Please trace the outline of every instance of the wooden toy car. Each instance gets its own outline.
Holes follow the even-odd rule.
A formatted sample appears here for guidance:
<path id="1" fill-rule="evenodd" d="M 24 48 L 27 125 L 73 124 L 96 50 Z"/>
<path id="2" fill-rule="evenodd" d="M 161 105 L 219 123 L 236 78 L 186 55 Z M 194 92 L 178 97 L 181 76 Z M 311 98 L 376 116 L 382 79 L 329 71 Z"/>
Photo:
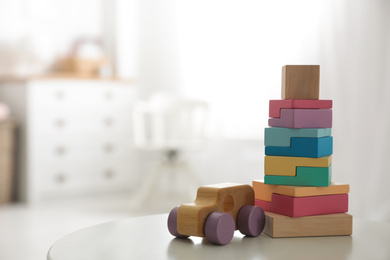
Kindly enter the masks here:
<path id="1" fill-rule="evenodd" d="M 242 234 L 254 237 L 260 235 L 264 228 L 265 222 L 265 214 L 261 207 L 254 206 L 254 190 L 250 185 L 246 185 L 227 183 L 222 184 L 210 185 L 203 186 L 198 188 L 196 200 L 192 203 L 184 204 L 173 209 L 168 216 L 168 229 L 173 236 L 184 238 L 192 236 L 206 237 L 210 242 L 221 245 L 225 245 L 232 240 L 235 230 L 238 229 Z"/>

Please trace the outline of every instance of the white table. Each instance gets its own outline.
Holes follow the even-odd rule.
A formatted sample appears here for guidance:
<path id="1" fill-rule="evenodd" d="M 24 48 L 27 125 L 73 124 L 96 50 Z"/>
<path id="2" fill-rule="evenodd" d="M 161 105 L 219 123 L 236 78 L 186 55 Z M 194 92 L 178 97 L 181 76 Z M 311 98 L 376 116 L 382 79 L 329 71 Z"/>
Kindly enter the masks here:
<path id="1" fill-rule="evenodd" d="M 353 236 L 302 238 L 283 238 L 273 239 L 264 234 L 254 238 L 243 237 L 237 230 L 231 243 L 225 246 L 218 246 L 210 244 L 206 239 L 195 237 L 188 239 L 180 239 L 172 237 L 166 228 L 167 214 L 134 218 L 106 223 L 76 231 L 56 242 L 50 249 L 48 255 L 48 260 L 113 260 L 146 259 L 237 259 L 286 259 L 290 260 L 297 259 L 365 259 L 390 259 L 390 223 L 369 221 L 354 219 Z"/>

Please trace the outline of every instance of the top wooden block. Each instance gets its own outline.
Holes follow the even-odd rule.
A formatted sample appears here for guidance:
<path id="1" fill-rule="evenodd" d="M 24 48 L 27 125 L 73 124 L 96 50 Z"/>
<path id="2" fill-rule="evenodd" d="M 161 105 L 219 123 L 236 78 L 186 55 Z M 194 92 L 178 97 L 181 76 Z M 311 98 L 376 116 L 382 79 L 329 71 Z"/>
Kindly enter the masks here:
<path id="1" fill-rule="evenodd" d="M 282 92 L 281 99 L 319 99 L 319 87 L 320 65 L 287 65 L 282 68 Z"/>

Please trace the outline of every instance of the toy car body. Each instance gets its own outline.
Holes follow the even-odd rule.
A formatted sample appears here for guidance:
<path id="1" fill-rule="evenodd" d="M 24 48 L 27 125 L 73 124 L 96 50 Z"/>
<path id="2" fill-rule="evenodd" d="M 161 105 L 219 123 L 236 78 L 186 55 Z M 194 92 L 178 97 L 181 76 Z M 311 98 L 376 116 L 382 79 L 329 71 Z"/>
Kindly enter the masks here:
<path id="1" fill-rule="evenodd" d="M 170 213 L 168 219 L 168 228 L 171 234 L 178 237 L 183 237 L 194 236 L 205 237 L 213 243 L 223 245 L 230 242 L 237 228 L 242 233 L 249 236 L 257 236 L 262 232 L 265 222 L 265 218 L 264 211 L 259 207 L 254 206 L 254 189 L 249 185 L 226 183 L 221 184 L 209 185 L 203 186 L 198 188 L 196 200 L 192 203 L 184 204 L 173 209 Z"/>

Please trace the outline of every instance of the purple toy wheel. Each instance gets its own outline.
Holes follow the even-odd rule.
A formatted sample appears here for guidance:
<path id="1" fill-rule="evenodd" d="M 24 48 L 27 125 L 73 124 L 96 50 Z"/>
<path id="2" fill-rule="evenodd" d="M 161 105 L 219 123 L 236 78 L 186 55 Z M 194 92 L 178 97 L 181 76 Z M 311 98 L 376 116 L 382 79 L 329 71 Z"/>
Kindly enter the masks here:
<path id="1" fill-rule="evenodd" d="M 265 215 L 263 209 L 259 207 L 250 205 L 244 205 L 240 210 L 237 216 L 237 225 L 240 232 L 245 235 L 254 237 L 260 235 L 264 228 L 265 224 Z"/>
<path id="2" fill-rule="evenodd" d="M 205 235 L 207 239 L 211 242 L 216 244 L 223 245 L 228 244 L 232 239 L 234 234 L 235 228 L 235 222 L 233 217 L 229 213 L 217 212 L 212 212 L 207 218 L 205 224 Z"/>
<path id="3" fill-rule="evenodd" d="M 179 233 L 177 229 L 177 214 L 179 207 L 178 205 L 177 207 L 173 208 L 169 214 L 167 223 L 169 232 L 174 236 L 181 238 L 188 238 L 188 236 L 184 236 Z"/>

